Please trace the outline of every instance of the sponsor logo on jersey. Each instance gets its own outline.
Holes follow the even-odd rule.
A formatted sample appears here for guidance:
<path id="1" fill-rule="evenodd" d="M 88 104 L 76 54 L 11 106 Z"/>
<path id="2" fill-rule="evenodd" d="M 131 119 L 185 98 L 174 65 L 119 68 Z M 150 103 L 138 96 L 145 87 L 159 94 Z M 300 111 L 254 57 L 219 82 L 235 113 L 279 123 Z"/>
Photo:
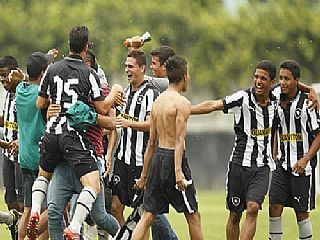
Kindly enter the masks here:
<path id="1" fill-rule="evenodd" d="M 268 128 L 264 129 L 252 129 L 251 132 L 251 136 L 254 137 L 265 137 L 271 134 L 271 128 Z"/>
<path id="2" fill-rule="evenodd" d="M 300 142 L 304 141 L 302 139 L 302 133 L 290 133 L 286 134 L 280 134 L 280 141 L 283 142 Z"/>

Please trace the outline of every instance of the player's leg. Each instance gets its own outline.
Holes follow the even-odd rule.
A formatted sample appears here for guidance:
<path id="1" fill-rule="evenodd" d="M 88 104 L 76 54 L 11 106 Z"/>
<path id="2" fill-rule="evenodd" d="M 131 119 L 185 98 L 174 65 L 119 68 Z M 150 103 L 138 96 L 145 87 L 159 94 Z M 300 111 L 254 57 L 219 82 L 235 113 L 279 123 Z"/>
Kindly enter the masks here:
<path id="1" fill-rule="evenodd" d="M 118 159 L 115 159 L 113 173 L 111 181 L 112 197 L 112 202 L 111 207 L 112 215 L 116 218 L 120 225 L 121 227 L 125 222 L 124 216 L 123 214 L 125 207 L 125 205 L 130 206 L 132 200 L 131 198 L 131 202 L 129 199 L 128 186 L 128 165 L 124 163 L 125 162 Z M 133 186 L 132 184 L 131 189 Z"/>
<path id="2" fill-rule="evenodd" d="M 106 231 L 112 236 L 114 236 L 119 228 L 119 224 L 118 222 L 111 214 L 107 213 L 105 205 L 104 187 L 104 181 L 102 176 L 100 176 L 100 182 L 101 188 L 100 192 L 97 197 L 97 198 L 92 207 L 91 213 L 90 214 L 92 218 L 93 221 L 102 229 Z M 101 169 L 101 162 L 100 160 L 97 162 L 99 170 Z"/>
<path id="3" fill-rule="evenodd" d="M 201 228 L 201 224 L 200 213 L 198 212 L 189 213 L 185 212 L 185 217 L 187 221 L 189 228 L 189 235 L 191 240 L 199 240 L 203 239 L 202 229 Z"/>
<path id="4" fill-rule="evenodd" d="M 239 239 L 240 233 L 240 222 L 242 215 L 243 210 L 244 211 L 245 207 L 245 203 L 246 181 L 247 177 L 246 176 L 246 171 L 240 165 L 236 164 L 230 162 L 228 166 L 227 178 L 226 197 L 226 206 L 229 211 L 229 216 L 226 225 L 226 239 L 231 240 Z"/>
<path id="5" fill-rule="evenodd" d="M 79 195 L 75 208 L 74 214 L 68 228 L 65 229 L 64 234 L 67 239 L 72 239 L 76 235 L 80 235 L 81 227 L 90 211 L 91 211 L 92 206 L 96 199 L 97 195 L 100 191 L 100 178 L 96 161 L 97 160 L 92 147 L 88 140 L 79 133 L 74 131 L 70 131 L 62 134 L 59 142 L 60 148 L 64 154 L 63 156 L 74 169 L 76 174 L 80 180 L 83 187 Z"/>
<path id="6" fill-rule="evenodd" d="M 270 170 L 268 166 L 258 167 L 253 166 L 249 169 L 243 170 L 246 172 L 245 176 L 248 176 L 246 183 L 247 188 L 246 199 L 246 218 L 243 223 L 242 228 L 240 232 L 240 239 L 247 240 L 253 240 L 256 230 L 256 224 L 259 210 L 260 210 L 263 202 L 267 193 L 269 184 L 269 178 Z"/>
<path id="7" fill-rule="evenodd" d="M 153 222 L 155 218 L 155 217 L 152 213 L 144 211 L 142 216 L 135 229 L 133 232 L 131 240 L 141 240 L 145 239 L 149 232 L 150 227 Z"/>
<path id="8" fill-rule="evenodd" d="M 290 174 L 284 170 L 280 164 L 278 164 L 276 170 L 272 172 L 272 176 L 269 193 L 269 238 L 273 240 L 281 240 L 283 237 L 282 218 L 282 214 L 284 206 L 288 203 L 291 195 L 291 191 Z"/>
<path id="9" fill-rule="evenodd" d="M 246 217 L 243 223 L 242 228 L 240 234 L 240 239 L 247 240 L 252 240 L 254 237 L 256 230 L 256 225 L 260 204 L 257 203 L 252 201 L 248 201 L 247 204 Z"/>
<path id="10" fill-rule="evenodd" d="M 315 207 L 315 183 L 314 178 L 315 180 L 315 175 L 314 170 L 311 175 L 307 176 L 291 176 L 292 186 L 292 204 L 295 211 L 299 232 L 299 239 L 308 239 L 306 240 L 312 239 L 313 232 L 312 230 L 312 226 L 309 215 L 309 211 L 313 210 Z"/>
<path id="11" fill-rule="evenodd" d="M 77 191 L 76 186 L 80 189 L 83 187 L 76 185 L 80 185 L 79 180 L 74 171 L 66 162 L 60 162 L 56 167 L 49 187 L 47 199 L 48 199 L 48 216 L 49 222 L 48 227 L 50 234 L 50 240 L 58 240 L 63 239 L 63 231 L 65 227 L 64 215 L 66 206 L 72 197 L 73 193 Z"/>

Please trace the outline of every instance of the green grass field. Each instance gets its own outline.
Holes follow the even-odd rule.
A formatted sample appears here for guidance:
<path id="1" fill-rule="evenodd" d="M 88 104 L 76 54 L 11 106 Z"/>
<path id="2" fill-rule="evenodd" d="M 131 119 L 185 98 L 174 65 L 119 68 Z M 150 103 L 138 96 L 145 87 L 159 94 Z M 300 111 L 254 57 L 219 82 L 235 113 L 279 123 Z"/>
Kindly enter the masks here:
<path id="1" fill-rule="evenodd" d="M 227 210 L 225 209 L 224 192 L 222 191 L 199 191 L 199 196 L 198 194 L 200 210 L 202 218 L 202 226 L 204 234 L 204 239 L 209 240 L 219 240 L 225 239 L 225 224 L 227 220 L 228 214 Z M 180 240 L 185 240 L 189 239 L 188 234 L 188 229 L 183 214 L 177 214 L 172 208 L 168 218 Z M 294 212 L 290 209 L 285 209 L 283 217 L 284 221 L 283 231 L 284 229 L 284 239 L 292 240 L 293 239 L 297 239 L 297 227 Z M 259 214 L 257 228 L 255 239 L 260 240 L 268 239 L 268 204 L 266 201 L 263 206 L 263 210 Z M 311 219 L 313 223 L 313 233 L 314 239 L 320 239 L 320 228 L 317 228 L 320 221 L 320 215 L 319 210 L 316 210 L 311 213 Z M 0 225 L 0 240 L 9 240 L 10 236 L 8 231 L 4 225 Z M 4 211 L 6 208 L 4 204 L 2 192 L 0 190 L 0 210 Z M 317 205 L 319 206 L 320 199 L 318 196 L 317 201 Z"/>

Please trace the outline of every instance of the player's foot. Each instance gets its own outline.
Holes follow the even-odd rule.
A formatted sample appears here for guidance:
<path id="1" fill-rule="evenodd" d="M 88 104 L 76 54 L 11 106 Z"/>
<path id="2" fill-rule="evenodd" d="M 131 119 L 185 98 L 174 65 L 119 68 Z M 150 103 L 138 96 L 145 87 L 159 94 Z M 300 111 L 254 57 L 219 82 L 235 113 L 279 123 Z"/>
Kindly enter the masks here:
<path id="1" fill-rule="evenodd" d="M 19 220 L 22 214 L 15 209 L 11 209 L 13 210 L 10 210 L 10 214 L 11 213 L 13 218 L 13 222 L 11 226 L 8 227 L 10 231 L 12 239 L 15 240 L 19 239 L 18 238 L 18 226 Z"/>
<path id="2" fill-rule="evenodd" d="M 64 236 L 66 240 L 80 240 L 80 234 L 72 231 L 70 228 L 65 228 L 64 232 Z"/>
<path id="3" fill-rule="evenodd" d="M 38 235 L 39 220 L 39 216 L 38 212 L 34 212 L 36 213 L 32 213 L 27 228 L 27 236 L 32 240 L 36 239 Z"/>

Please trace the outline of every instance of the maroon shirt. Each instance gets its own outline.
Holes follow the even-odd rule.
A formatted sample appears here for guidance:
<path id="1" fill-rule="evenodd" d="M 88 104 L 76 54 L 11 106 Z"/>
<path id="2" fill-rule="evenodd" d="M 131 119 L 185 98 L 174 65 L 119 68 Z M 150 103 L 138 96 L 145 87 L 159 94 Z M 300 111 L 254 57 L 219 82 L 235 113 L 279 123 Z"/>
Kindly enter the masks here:
<path id="1" fill-rule="evenodd" d="M 94 125 L 90 127 L 87 132 L 87 136 L 89 140 L 93 145 L 95 148 L 96 153 L 98 157 L 102 156 L 104 152 L 103 143 L 103 128 L 97 125 Z M 109 85 L 101 83 L 102 95 L 106 97 L 109 95 L 110 91 Z"/>

